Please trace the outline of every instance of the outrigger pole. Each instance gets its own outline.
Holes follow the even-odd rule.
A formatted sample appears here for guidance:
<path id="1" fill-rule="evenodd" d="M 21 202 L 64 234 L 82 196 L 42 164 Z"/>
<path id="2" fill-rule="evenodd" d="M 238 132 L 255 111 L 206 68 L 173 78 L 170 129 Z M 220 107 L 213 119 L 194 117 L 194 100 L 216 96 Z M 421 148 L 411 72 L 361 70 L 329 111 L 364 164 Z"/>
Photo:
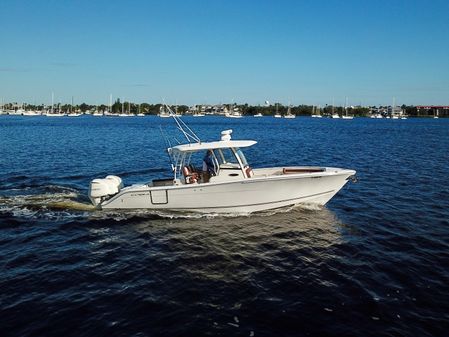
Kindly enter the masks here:
<path id="1" fill-rule="evenodd" d="M 170 162 L 172 170 L 173 172 L 175 169 L 175 165 L 173 164 L 173 160 L 170 153 L 169 149 L 172 147 L 170 141 L 166 135 L 163 131 L 162 126 L 158 126 L 160 127 L 160 131 L 166 143 L 167 149 L 167 153 L 169 157 Z"/>
<path id="2" fill-rule="evenodd" d="M 183 122 L 181 118 L 174 113 L 168 105 L 164 103 L 165 107 L 169 110 L 169 114 L 175 121 L 177 125 L 179 130 L 183 133 L 189 144 L 193 141 L 198 143 L 202 143 L 199 137 L 195 134 L 193 130 L 192 130 Z"/>

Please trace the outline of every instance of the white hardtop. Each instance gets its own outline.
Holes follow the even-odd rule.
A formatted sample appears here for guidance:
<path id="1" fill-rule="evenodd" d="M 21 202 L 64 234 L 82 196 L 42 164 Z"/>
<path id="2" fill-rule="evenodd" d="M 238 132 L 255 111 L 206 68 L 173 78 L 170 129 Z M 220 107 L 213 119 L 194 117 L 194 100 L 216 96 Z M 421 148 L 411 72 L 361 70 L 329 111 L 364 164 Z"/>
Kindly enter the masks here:
<path id="1" fill-rule="evenodd" d="M 186 144 L 175 146 L 169 149 L 169 151 L 177 152 L 192 152 L 211 149 L 236 148 L 240 148 L 252 146 L 258 142 L 251 140 L 232 140 L 230 141 L 222 141 L 206 142 Z"/>
<path id="2" fill-rule="evenodd" d="M 211 149 L 238 148 L 249 147 L 255 145 L 258 141 L 250 140 L 231 140 L 231 136 L 232 130 L 226 130 L 221 132 L 221 141 L 205 142 L 201 142 L 185 144 L 178 145 L 168 149 L 170 153 L 179 152 L 193 152 Z"/>

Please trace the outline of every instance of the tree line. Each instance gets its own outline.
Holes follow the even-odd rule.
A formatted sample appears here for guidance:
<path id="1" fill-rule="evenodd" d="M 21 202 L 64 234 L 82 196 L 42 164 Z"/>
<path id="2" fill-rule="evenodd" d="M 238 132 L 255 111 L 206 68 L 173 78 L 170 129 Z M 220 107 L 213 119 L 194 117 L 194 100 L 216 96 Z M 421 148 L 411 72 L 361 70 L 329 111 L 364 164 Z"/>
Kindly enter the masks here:
<path id="1" fill-rule="evenodd" d="M 358 117 L 370 116 L 371 112 L 377 109 L 386 109 L 388 106 L 352 107 L 348 107 L 327 105 L 320 107 L 309 105 L 304 105 L 290 106 L 279 103 L 268 105 L 260 105 L 238 104 L 234 103 L 232 104 L 224 104 L 220 105 L 229 108 L 236 108 L 244 115 L 254 115 L 260 113 L 267 116 L 274 115 L 275 113 L 286 114 L 289 107 L 292 114 L 299 116 L 309 116 L 313 114 L 330 115 L 334 113 L 341 115 L 346 114 Z M 157 115 L 160 111 L 161 103 L 154 104 L 146 103 L 136 103 L 128 101 L 121 102 L 118 98 L 111 106 L 105 104 L 95 105 L 84 103 L 75 105 L 58 103 L 54 105 L 54 110 L 59 110 L 64 112 L 75 111 L 83 113 L 87 113 L 96 111 L 101 112 L 109 112 L 114 114 L 125 113 L 133 114 L 142 113 L 146 115 Z M 5 103 L 3 109 L 13 109 L 20 106 L 27 110 L 41 110 L 50 109 L 50 107 L 43 104 L 38 105 L 32 104 Z M 419 112 L 415 106 L 402 105 L 401 107 L 407 116 L 425 116 L 432 114 L 424 111 Z M 184 105 L 180 105 L 176 107 L 170 107 L 179 113 L 184 114 L 192 110 L 190 106 Z M 193 108 L 199 111 L 202 105 L 198 105 Z M 207 109 L 209 111 L 214 109 Z"/>

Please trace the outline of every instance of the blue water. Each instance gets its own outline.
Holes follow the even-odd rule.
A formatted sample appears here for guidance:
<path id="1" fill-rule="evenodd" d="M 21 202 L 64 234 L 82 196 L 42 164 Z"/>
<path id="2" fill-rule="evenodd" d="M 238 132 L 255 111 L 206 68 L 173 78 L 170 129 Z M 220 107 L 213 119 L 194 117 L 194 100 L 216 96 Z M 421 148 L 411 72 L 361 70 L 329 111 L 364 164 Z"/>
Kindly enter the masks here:
<path id="1" fill-rule="evenodd" d="M 245 153 L 253 167 L 298 165 L 320 165 L 357 169 L 358 182 L 348 184 L 324 207 L 301 207 L 245 216 L 202 216 L 147 212 L 92 211 L 86 194 L 89 180 L 109 174 L 121 175 L 126 185 L 168 175 L 170 168 L 159 126 L 174 135 L 173 120 L 154 117 L 106 118 L 90 117 L 64 118 L 0 116 L 0 330 L 2 336 L 411 336 L 447 336 L 449 325 L 449 119 L 376 120 L 372 119 L 341 120 L 302 118 L 291 120 L 268 118 L 225 119 L 220 117 L 184 118 L 203 140 L 217 140 L 222 129 L 234 129 L 233 139 L 255 139 L 259 143 Z"/>

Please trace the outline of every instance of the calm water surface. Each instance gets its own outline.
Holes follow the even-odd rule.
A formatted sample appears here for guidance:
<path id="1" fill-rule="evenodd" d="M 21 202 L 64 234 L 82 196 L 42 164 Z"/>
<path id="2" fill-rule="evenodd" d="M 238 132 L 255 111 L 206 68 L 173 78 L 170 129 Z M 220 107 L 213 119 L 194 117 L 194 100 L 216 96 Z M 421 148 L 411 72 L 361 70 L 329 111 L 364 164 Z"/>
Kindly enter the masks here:
<path id="1" fill-rule="evenodd" d="M 449 119 L 374 120 L 370 119 L 341 120 L 302 118 L 291 120 L 268 118 L 225 119 L 220 117 L 184 118 L 203 140 L 217 140 L 221 130 L 232 128 L 234 139 L 256 139 L 259 143 L 245 153 L 252 166 L 322 165 L 357 169 L 359 181 L 344 187 L 325 208 L 307 207 L 281 210 L 245 216 L 225 216 L 137 212 L 93 211 L 86 196 L 89 180 L 109 174 L 119 175 L 127 185 L 165 176 L 171 172 L 159 126 L 174 134 L 173 120 L 153 117 L 110 118 L 83 117 L 64 118 L 0 116 L 0 329 L 2 336 L 381 336 L 447 336 L 449 325 Z"/>

